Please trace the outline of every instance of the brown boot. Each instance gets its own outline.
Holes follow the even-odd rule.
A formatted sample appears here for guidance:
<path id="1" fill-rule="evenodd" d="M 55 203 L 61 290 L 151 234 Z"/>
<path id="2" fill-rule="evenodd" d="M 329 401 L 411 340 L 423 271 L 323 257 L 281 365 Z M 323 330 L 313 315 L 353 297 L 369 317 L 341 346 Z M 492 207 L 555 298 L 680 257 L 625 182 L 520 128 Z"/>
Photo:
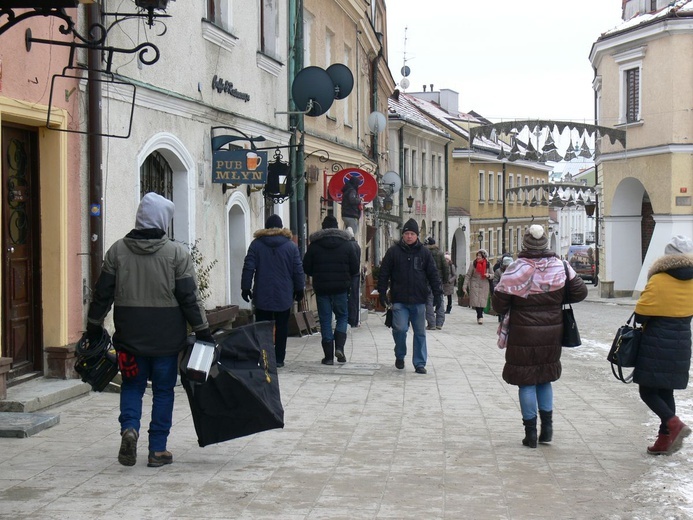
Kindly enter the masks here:
<path id="1" fill-rule="evenodd" d="M 669 434 L 664 434 L 660 433 L 657 438 L 653 446 L 649 446 L 646 451 L 651 455 L 669 454 L 668 451 L 671 445 L 671 440 Z"/>
<path id="2" fill-rule="evenodd" d="M 669 433 L 671 444 L 668 450 L 669 454 L 679 450 L 682 444 L 684 438 L 691 434 L 691 429 L 676 416 L 675 416 L 668 420 L 666 425 Z"/>

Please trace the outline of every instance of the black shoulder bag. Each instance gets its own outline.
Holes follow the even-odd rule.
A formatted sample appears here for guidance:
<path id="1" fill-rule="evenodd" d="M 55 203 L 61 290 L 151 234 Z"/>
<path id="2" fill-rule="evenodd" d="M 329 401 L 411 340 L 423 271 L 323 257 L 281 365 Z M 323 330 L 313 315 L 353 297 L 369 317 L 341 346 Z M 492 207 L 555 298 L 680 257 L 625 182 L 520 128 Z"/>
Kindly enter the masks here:
<path id="1" fill-rule="evenodd" d="M 564 299 L 562 308 L 563 320 L 563 334 L 561 343 L 563 347 L 577 347 L 581 345 L 581 340 L 576 321 L 573 312 L 572 305 L 568 302 L 570 293 L 569 284 L 569 274 L 567 264 L 563 261 L 566 277 L 564 289 Z"/>
<path id="2" fill-rule="evenodd" d="M 607 357 L 607 359 L 611 364 L 612 373 L 616 378 L 624 383 L 628 383 L 632 382 L 634 370 L 629 376 L 624 376 L 622 368 L 625 367 L 630 368 L 635 367 L 642 333 L 642 328 L 636 326 L 634 319 L 635 313 L 633 313 L 626 323 L 618 329 Z M 631 327 L 631 320 L 633 320 L 633 324 Z"/>

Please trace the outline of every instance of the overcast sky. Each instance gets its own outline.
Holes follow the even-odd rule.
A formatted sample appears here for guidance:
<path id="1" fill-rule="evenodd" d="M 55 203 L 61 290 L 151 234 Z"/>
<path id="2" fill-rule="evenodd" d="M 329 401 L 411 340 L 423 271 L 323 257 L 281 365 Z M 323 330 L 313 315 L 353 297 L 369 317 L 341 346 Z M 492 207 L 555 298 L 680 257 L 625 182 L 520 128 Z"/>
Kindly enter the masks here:
<path id="1" fill-rule="evenodd" d="M 495 122 L 510 119 L 532 119 L 541 118 L 594 123 L 593 69 L 589 61 L 591 46 L 601 34 L 621 23 L 621 0 L 489 0 L 387 0 L 389 63 L 396 84 L 402 79 L 401 70 L 406 50 L 407 64 L 411 70 L 409 88 L 400 90 L 408 92 L 421 91 L 424 84 L 433 84 L 435 91 L 445 87 L 459 92 L 459 108 L 462 112 L 475 111 Z"/>

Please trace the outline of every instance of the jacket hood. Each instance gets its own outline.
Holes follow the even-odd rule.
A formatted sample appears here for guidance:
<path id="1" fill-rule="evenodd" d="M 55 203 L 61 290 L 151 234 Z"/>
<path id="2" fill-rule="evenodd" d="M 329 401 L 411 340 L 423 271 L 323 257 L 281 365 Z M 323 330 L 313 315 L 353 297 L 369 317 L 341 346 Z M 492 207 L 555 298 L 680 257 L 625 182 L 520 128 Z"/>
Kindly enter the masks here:
<path id="1" fill-rule="evenodd" d="M 693 279 L 693 254 L 669 254 L 661 257 L 654 261 L 648 271 L 648 279 L 655 274 L 665 272 L 675 278 L 681 280 L 688 280 Z"/>
<path id="2" fill-rule="evenodd" d="M 147 255 L 155 253 L 171 240 L 167 235 L 160 238 L 144 238 L 138 237 L 136 233 L 131 232 L 122 239 L 126 245 L 134 254 L 143 255 Z"/>
<path id="3" fill-rule="evenodd" d="M 267 229 L 260 229 L 255 232 L 253 236 L 256 238 L 271 236 L 283 236 L 290 239 L 292 238 L 292 233 L 290 229 L 284 228 L 271 228 Z"/>
<path id="4" fill-rule="evenodd" d="M 350 237 L 346 231 L 332 228 L 316 231 L 309 236 L 310 242 L 314 242 L 322 240 L 324 245 L 327 247 L 338 247 L 341 240 L 349 241 Z M 329 245 L 331 241 L 333 245 Z"/>
<path id="5" fill-rule="evenodd" d="M 156 193 L 151 192 L 144 195 L 139 205 L 136 215 L 135 229 L 139 230 L 148 229 L 159 229 L 167 232 L 173 216 L 175 206 L 171 201 Z"/>

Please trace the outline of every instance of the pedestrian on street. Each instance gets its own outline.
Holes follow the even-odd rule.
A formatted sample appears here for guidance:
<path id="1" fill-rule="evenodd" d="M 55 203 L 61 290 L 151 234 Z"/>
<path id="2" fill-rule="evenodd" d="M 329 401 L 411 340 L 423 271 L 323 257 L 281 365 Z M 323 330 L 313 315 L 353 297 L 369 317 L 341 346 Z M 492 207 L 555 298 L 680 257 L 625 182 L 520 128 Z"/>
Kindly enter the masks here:
<path id="1" fill-rule="evenodd" d="M 512 256 L 504 255 L 502 258 L 498 268 L 494 270 L 493 286 L 494 290 L 497 286 L 500 280 L 502 275 L 510 264 L 512 264 L 513 260 Z M 498 321 L 502 322 L 504 316 L 500 314 L 498 316 Z"/>
<path id="2" fill-rule="evenodd" d="M 432 291 L 429 291 L 426 306 L 426 312 L 427 330 L 441 330 L 445 321 L 445 309 L 442 297 L 437 305 L 434 304 L 434 297 Z M 431 252 L 442 283 L 448 280 L 449 276 L 449 269 L 444 254 L 437 245 L 434 237 L 429 237 L 426 241 L 426 247 Z"/>
<path id="3" fill-rule="evenodd" d="M 488 303 L 490 289 L 490 285 L 493 274 L 488 258 L 488 252 L 484 249 L 479 249 L 476 254 L 476 258 L 470 265 L 464 280 L 463 289 L 463 293 L 469 294 L 470 306 L 476 310 L 477 319 L 477 323 L 483 325 L 483 311 Z"/>
<path id="4" fill-rule="evenodd" d="M 315 290 L 319 318 L 324 356 L 322 364 L 333 365 L 335 355 L 340 363 L 347 362 L 344 352 L 347 336 L 348 310 L 348 293 L 354 276 L 359 274 L 359 259 L 346 231 L 338 229 L 338 222 L 334 216 L 328 214 L 323 221 L 321 230 L 310 235 L 310 242 L 303 260 L 303 267 L 306 274 L 312 277 L 313 290 Z M 332 317 L 334 313 L 336 324 L 333 332 L 332 326 Z"/>
<path id="5" fill-rule="evenodd" d="M 88 312 L 87 334 L 90 340 L 102 337 L 103 321 L 113 305 L 115 330 L 113 340 L 122 377 L 120 404 L 121 445 L 118 456 L 119 463 L 126 466 L 135 466 L 142 411 L 142 399 L 149 380 L 152 384 L 152 409 L 149 427 L 148 467 L 157 467 L 172 463 L 174 457 L 167 449 L 167 439 L 171 429 L 175 387 L 178 371 L 178 355 L 186 346 L 188 323 L 199 340 L 214 343 L 199 296 L 193 260 L 187 248 L 166 235 L 174 213 L 174 203 L 155 193 L 147 193 L 141 200 L 136 215 L 135 228 L 123 238 L 115 242 L 107 251 Z"/>
<path id="6" fill-rule="evenodd" d="M 538 441 L 545 444 L 552 440 L 553 382 L 560 378 L 563 328 L 562 302 L 577 303 L 587 297 L 587 288 L 584 282 L 567 263 L 561 261 L 548 247 L 548 239 L 541 225 L 532 225 L 523 237 L 522 249 L 516 261 L 507 267 L 492 296 L 493 308 L 500 314 L 507 315 L 505 319 L 507 338 L 504 367 L 502 377 L 509 384 L 519 386 L 519 399 L 525 433 L 522 444 L 535 449 Z M 537 408 L 541 419 L 541 432 L 537 440 Z M 569 298 L 566 298 L 565 284 L 569 284 Z"/>
<path id="7" fill-rule="evenodd" d="M 345 183 L 342 189 L 342 218 L 346 227 L 351 227 L 355 235 L 358 233 L 359 222 L 362 211 L 362 201 L 358 191 L 363 178 L 359 175 L 352 175 Z"/>
<path id="8" fill-rule="evenodd" d="M 392 300 L 393 319 L 392 332 L 395 343 L 395 365 L 397 369 L 403 369 L 407 350 L 406 341 L 409 324 L 411 323 L 414 335 L 412 363 L 417 374 L 426 374 L 427 353 L 425 319 L 425 308 L 429 291 L 432 291 L 436 306 L 442 302 L 442 286 L 439 274 L 430 251 L 418 240 L 419 230 L 418 223 L 413 219 L 409 219 L 402 228 L 402 238 L 388 249 L 381 263 L 377 289 L 379 294 L 380 303 L 386 308 Z M 390 299 L 387 295 L 389 285 Z"/>
<path id="9" fill-rule="evenodd" d="M 457 284 L 457 275 L 456 268 L 452 261 L 450 253 L 446 252 L 444 256 L 447 264 L 449 275 L 447 279 L 443 281 L 443 293 L 447 298 L 447 304 L 445 312 L 447 314 L 451 314 L 453 293 L 455 292 L 455 287 Z"/>
<path id="10" fill-rule="evenodd" d="M 660 419 L 659 432 L 654 445 L 647 448 L 648 453 L 655 455 L 664 454 L 669 455 L 679 449 L 684 438 L 691 434 L 691 429 L 678 418 L 673 390 L 687 389 L 691 356 L 691 318 L 693 314 L 693 242 L 687 237 L 677 234 L 665 247 L 665 255 L 655 260 L 649 269 L 647 283 L 636 304 L 635 311 L 635 321 L 644 325 L 632 381 L 639 385 L 640 398 Z"/>
<path id="11" fill-rule="evenodd" d="M 354 328 L 359 327 L 360 317 L 360 310 L 361 306 L 360 301 L 361 292 L 360 287 L 360 281 L 361 275 L 360 270 L 357 275 L 353 276 L 348 298 L 348 324 Z M 350 242 L 355 251 L 360 263 L 361 253 L 361 249 L 355 238 L 354 233 L 351 227 L 347 227 L 346 230 L 350 237 Z"/>
<path id="12" fill-rule="evenodd" d="M 257 230 L 245 256 L 241 280 L 241 293 L 244 301 L 253 302 L 255 321 L 274 321 L 275 331 L 274 339 L 276 362 L 276 366 L 281 368 L 285 365 L 286 348 L 288 333 L 288 323 L 293 302 L 304 300 L 305 280 L 300 252 L 297 246 L 292 240 L 292 231 L 283 227 L 282 219 L 278 215 L 274 214 L 267 218 L 264 229 Z"/>

